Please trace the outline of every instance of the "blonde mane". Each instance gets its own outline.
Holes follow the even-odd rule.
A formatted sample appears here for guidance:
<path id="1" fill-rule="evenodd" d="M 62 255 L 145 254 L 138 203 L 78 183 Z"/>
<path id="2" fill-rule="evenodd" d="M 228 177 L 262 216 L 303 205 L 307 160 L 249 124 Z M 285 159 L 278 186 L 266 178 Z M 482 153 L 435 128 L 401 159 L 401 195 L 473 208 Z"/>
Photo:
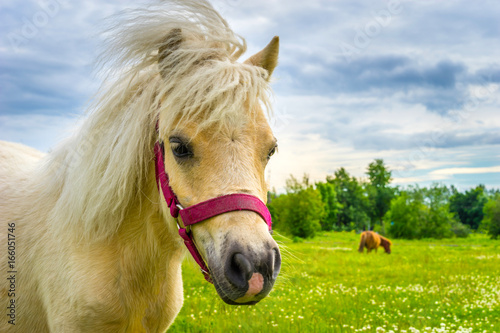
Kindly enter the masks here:
<path id="1" fill-rule="evenodd" d="M 83 240 L 102 240 L 114 234 L 127 215 L 129 207 L 144 200 L 147 189 L 154 185 L 152 172 L 153 146 L 157 138 L 155 124 L 160 117 L 160 135 L 178 122 L 196 120 L 201 128 L 208 126 L 229 126 L 242 117 L 244 110 L 252 109 L 255 103 L 260 103 L 269 111 L 268 86 L 267 71 L 259 67 L 235 62 L 246 49 L 246 41 L 232 31 L 225 20 L 206 1 L 171 1 L 167 4 L 159 3 L 145 9 L 125 11 L 113 18 L 114 24 L 106 32 L 107 49 L 100 58 L 100 63 L 106 74 L 106 79 L 89 109 L 87 117 L 78 132 L 48 155 L 36 177 L 42 193 L 37 206 L 44 206 L 48 200 L 54 200 L 54 208 L 48 212 L 54 232 L 70 229 Z M 181 31 L 182 41 L 174 46 L 168 37 L 174 31 Z M 156 195 L 151 201 L 157 203 Z"/>

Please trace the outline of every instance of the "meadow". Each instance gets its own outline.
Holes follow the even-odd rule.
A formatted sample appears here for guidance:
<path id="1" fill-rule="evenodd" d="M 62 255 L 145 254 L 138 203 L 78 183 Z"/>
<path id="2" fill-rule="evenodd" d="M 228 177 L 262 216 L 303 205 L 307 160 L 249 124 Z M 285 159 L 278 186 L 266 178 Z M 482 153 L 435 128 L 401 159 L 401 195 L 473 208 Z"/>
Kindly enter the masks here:
<path id="1" fill-rule="evenodd" d="M 275 235 L 281 246 L 283 261 L 281 274 L 271 294 L 255 306 L 230 306 L 223 303 L 217 295 L 213 286 L 207 283 L 192 262 L 186 261 L 183 268 L 185 295 L 184 306 L 171 328 L 171 332 L 420 332 L 500 332 L 500 240 L 491 240 L 483 235 L 471 235 L 468 239 L 426 240 L 393 240 L 392 254 L 386 255 L 381 248 L 378 253 L 362 254 L 357 252 L 359 235 L 347 232 L 325 232 L 313 239 L 295 243 L 283 236 Z"/>

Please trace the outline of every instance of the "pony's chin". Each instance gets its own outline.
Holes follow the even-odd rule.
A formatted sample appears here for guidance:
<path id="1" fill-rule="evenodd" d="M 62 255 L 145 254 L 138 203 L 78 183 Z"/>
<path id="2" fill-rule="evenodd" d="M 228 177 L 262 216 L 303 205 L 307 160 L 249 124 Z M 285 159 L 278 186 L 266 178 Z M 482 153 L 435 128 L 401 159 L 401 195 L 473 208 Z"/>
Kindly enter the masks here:
<path id="1" fill-rule="evenodd" d="M 221 298 L 226 304 L 233 305 L 253 305 L 257 304 L 260 300 L 253 301 L 244 303 L 239 303 L 229 299 L 225 297 L 221 297 Z"/>
<path id="2" fill-rule="evenodd" d="M 263 296 L 256 296 L 256 298 L 252 300 L 248 301 L 238 302 L 233 299 L 230 298 L 217 290 L 217 287 L 216 289 L 220 297 L 226 304 L 233 305 L 254 305 L 264 298 Z"/>

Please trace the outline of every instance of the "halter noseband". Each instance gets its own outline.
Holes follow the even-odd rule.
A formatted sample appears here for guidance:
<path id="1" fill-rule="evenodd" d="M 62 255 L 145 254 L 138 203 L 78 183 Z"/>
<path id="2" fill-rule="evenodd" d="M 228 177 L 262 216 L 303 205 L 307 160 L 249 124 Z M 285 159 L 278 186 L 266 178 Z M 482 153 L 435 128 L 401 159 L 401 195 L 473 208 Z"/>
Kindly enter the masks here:
<path id="1" fill-rule="evenodd" d="M 196 247 L 192 234 L 187 227 L 218 215 L 233 211 L 237 211 L 246 210 L 255 212 L 261 216 L 268 226 L 270 233 L 272 224 L 271 215 L 266 205 L 256 196 L 239 193 L 230 194 L 210 199 L 188 207 L 183 208 L 169 184 L 169 179 L 165 169 L 163 152 L 164 154 L 163 143 L 157 141 L 154 148 L 155 156 L 155 164 L 156 184 L 159 191 L 160 186 L 170 211 L 171 216 L 177 219 L 177 224 L 179 229 L 179 233 L 192 256 L 199 266 L 205 278 L 208 282 L 213 283 L 208 268 Z M 179 222 L 179 215 L 181 220 Z"/>

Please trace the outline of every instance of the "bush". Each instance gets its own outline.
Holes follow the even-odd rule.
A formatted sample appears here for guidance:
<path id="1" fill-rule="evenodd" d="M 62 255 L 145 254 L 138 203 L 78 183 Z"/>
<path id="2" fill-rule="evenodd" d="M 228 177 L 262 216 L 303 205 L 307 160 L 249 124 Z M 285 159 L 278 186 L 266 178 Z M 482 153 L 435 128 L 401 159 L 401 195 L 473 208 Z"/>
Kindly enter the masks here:
<path id="1" fill-rule="evenodd" d="M 347 225 L 334 225 L 332 229 L 333 231 L 340 232 L 349 232 L 357 230 L 356 225 L 354 222 L 351 222 Z"/>
<path id="2" fill-rule="evenodd" d="M 395 238 L 415 239 L 428 238 L 448 238 L 453 236 L 452 228 L 452 224 L 456 223 L 452 215 L 449 211 L 446 197 L 447 191 L 446 187 L 435 185 L 429 189 L 423 189 L 415 188 L 403 192 L 392 200 L 390 209 L 384 219 L 388 227 L 388 233 Z"/>
<path id="3" fill-rule="evenodd" d="M 376 224 L 374 225 L 373 230 L 375 232 L 383 236 L 387 236 L 385 223 L 382 223 L 382 225 Z"/>
<path id="4" fill-rule="evenodd" d="M 338 212 L 341 207 L 337 199 L 335 188 L 333 184 L 326 182 L 319 182 L 315 184 L 316 186 L 316 190 L 319 191 L 322 200 L 324 204 L 325 210 L 324 218 L 320 220 L 321 228 L 325 231 L 329 231 L 334 230 L 337 222 L 337 216 Z"/>
<path id="5" fill-rule="evenodd" d="M 299 183 L 294 177 L 287 181 L 287 193 L 277 196 L 271 197 L 268 203 L 268 206 L 273 218 L 273 224 L 275 228 L 296 237 L 306 238 L 310 238 L 314 237 L 317 231 L 321 230 L 320 221 L 326 216 L 325 205 L 319 192 L 309 185 L 305 176 L 303 183 Z"/>
<path id="6" fill-rule="evenodd" d="M 392 200 L 390 209 L 386 214 L 385 219 L 388 226 L 388 232 L 392 237 L 410 239 L 421 238 L 420 233 L 420 228 L 422 224 L 421 218 L 426 214 L 426 208 L 422 201 L 414 195 L 409 194 L 403 191 L 401 195 Z"/>
<path id="7" fill-rule="evenodd" d="M 455 222 L 457 223 L 452 224 L 451 230 L 455 235 L 456 237 L 461 238 L 467 238 L 471 232 L 471 230 L 469 226 L 459 222 Z"/>
<path id="8" fill-rule="evenodd" d="M 500 234 L 500 194 L 498 194 L 494 197 L 489 199 L 487 203 L 485 204 L 483 209 L 484 211 L 484 218 L 482 222 L 485 228 L 488 232 L 492 239 L 496 239 Z"/>

